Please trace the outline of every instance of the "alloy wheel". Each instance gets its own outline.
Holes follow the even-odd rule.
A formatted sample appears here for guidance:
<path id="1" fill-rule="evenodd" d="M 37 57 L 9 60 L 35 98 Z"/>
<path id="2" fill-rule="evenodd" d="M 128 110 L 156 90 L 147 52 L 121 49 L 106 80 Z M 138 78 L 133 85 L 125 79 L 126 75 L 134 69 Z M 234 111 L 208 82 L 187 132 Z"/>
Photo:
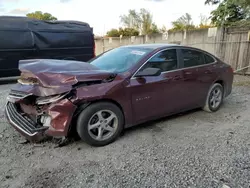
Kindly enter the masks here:
<path id="1" fill-rule="evenodd" d="M 116 115 L 112 111 L 108 110 L 101 110 L 97 112 L 90 118 L 90 119 L 88 123 L 88 132 L 90 136 L 94 139 L 98 141 L 103 141 L 108 139 L 114 135 L 118 127 L 118 119 Z"/>

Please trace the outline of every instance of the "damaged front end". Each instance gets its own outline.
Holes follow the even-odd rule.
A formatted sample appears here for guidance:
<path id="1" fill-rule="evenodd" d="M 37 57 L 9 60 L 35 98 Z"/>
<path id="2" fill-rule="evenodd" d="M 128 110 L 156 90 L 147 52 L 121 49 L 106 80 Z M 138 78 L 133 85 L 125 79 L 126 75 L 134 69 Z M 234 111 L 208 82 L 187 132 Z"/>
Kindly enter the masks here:
<path id="1" fill-rule="evenodd" d="M 8 120 L 13 127 L 30 141 L 39 141 L 47 136 L 64 138 L 68 136 L 71 122 L 77 107 L 77 89 L 86 86 L 105 83 L 113 81 L 116 75 L 111 73 L 100 70 L 88 63 L 64 60 L 28 60 L 20 61 L 19 68 L 21 72 L 21 76 L 16 85 L 12 89 L 8 96 L 5 112 Z"/>
<path id="2" fill-rule="evenodd" d="M 14 128 L 24 136 L 30 141 L 39 141 L 48 136 L 57 137 L 66 137 L 68 133 L 69 126 L 71 122 L 74 113 L 77 107 L 70 101 L 68 97 L 69 93 L 65 93 L 63 94 L 46 97 L 37 97 L 31 94 L 23 93 L 12 90 L 9 95 L 7 104 L 5 109 L 7 118 Z"/>

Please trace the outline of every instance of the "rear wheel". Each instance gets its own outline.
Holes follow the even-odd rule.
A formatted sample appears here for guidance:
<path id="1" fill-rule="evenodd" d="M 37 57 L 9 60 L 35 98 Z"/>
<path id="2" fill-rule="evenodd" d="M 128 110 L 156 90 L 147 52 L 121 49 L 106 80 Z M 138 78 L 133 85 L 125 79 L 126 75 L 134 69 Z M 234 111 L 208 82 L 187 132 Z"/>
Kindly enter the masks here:
<path id="1" fill-rule="evenodd" d="M 99 102 L 91 105 L 82 111 L 78 118 L 77 123 L 77 132 L 81 138 L 83 140 L 88 144 L 95 146 L 103 146 L 109 144 L 117 139 L 117 138 L 120 134 L 123 128 L 124 120 L 123 114 L 119 107 L 112 103 L 104 102 Z"/>
<path id="2" fill-rule="evenodd" d="M 220 107 L 223 101 L 223 86 L 221 84 L 217 83 L 215 83 L 210 89 L 207 96 L 206 103 L 203 109 L 208 112 L 213 112 L 217 111 Z"/>

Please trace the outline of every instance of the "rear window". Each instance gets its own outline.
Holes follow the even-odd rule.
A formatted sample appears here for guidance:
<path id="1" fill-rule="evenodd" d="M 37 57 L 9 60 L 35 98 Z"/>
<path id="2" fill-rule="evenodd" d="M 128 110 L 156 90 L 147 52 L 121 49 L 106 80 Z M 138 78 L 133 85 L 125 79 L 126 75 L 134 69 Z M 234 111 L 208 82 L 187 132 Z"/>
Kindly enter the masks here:
<path id="1" fill-rule="evenodd" d="M 209 55 L 205 54 L 204 53 L 205 63 L 207 64 L 216 62 L 215 61 L 215 59 Z"/>
<path id="2" fill-rule="evenodd" d="M 186 49 L 184 49 L 182 50 L 183 56 L 184 68 L 196 66 L 203 65 L 204 63 L 204 58 L 203 53 L 202 53 L 198 51 Z"/>

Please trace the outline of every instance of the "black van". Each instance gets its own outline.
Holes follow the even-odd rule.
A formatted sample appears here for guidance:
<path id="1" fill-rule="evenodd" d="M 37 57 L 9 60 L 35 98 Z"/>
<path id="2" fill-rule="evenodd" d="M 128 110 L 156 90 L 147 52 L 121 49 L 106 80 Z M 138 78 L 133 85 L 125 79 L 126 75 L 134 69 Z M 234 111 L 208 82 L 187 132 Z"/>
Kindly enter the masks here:
<path id="1" fill-rule="evenodd" d="M 6 77 L 19 76 L 18 64 L 19 60 L 30 59 L 61 59 L 72 60 L 87 61 L 94 57 L 95 57 L 95 46 L 93 30 L 87 23 L 75 21 L 44 21 L 32 19 L 25 17 L 20 17 L 0 16 L 0 77 Z"/>

